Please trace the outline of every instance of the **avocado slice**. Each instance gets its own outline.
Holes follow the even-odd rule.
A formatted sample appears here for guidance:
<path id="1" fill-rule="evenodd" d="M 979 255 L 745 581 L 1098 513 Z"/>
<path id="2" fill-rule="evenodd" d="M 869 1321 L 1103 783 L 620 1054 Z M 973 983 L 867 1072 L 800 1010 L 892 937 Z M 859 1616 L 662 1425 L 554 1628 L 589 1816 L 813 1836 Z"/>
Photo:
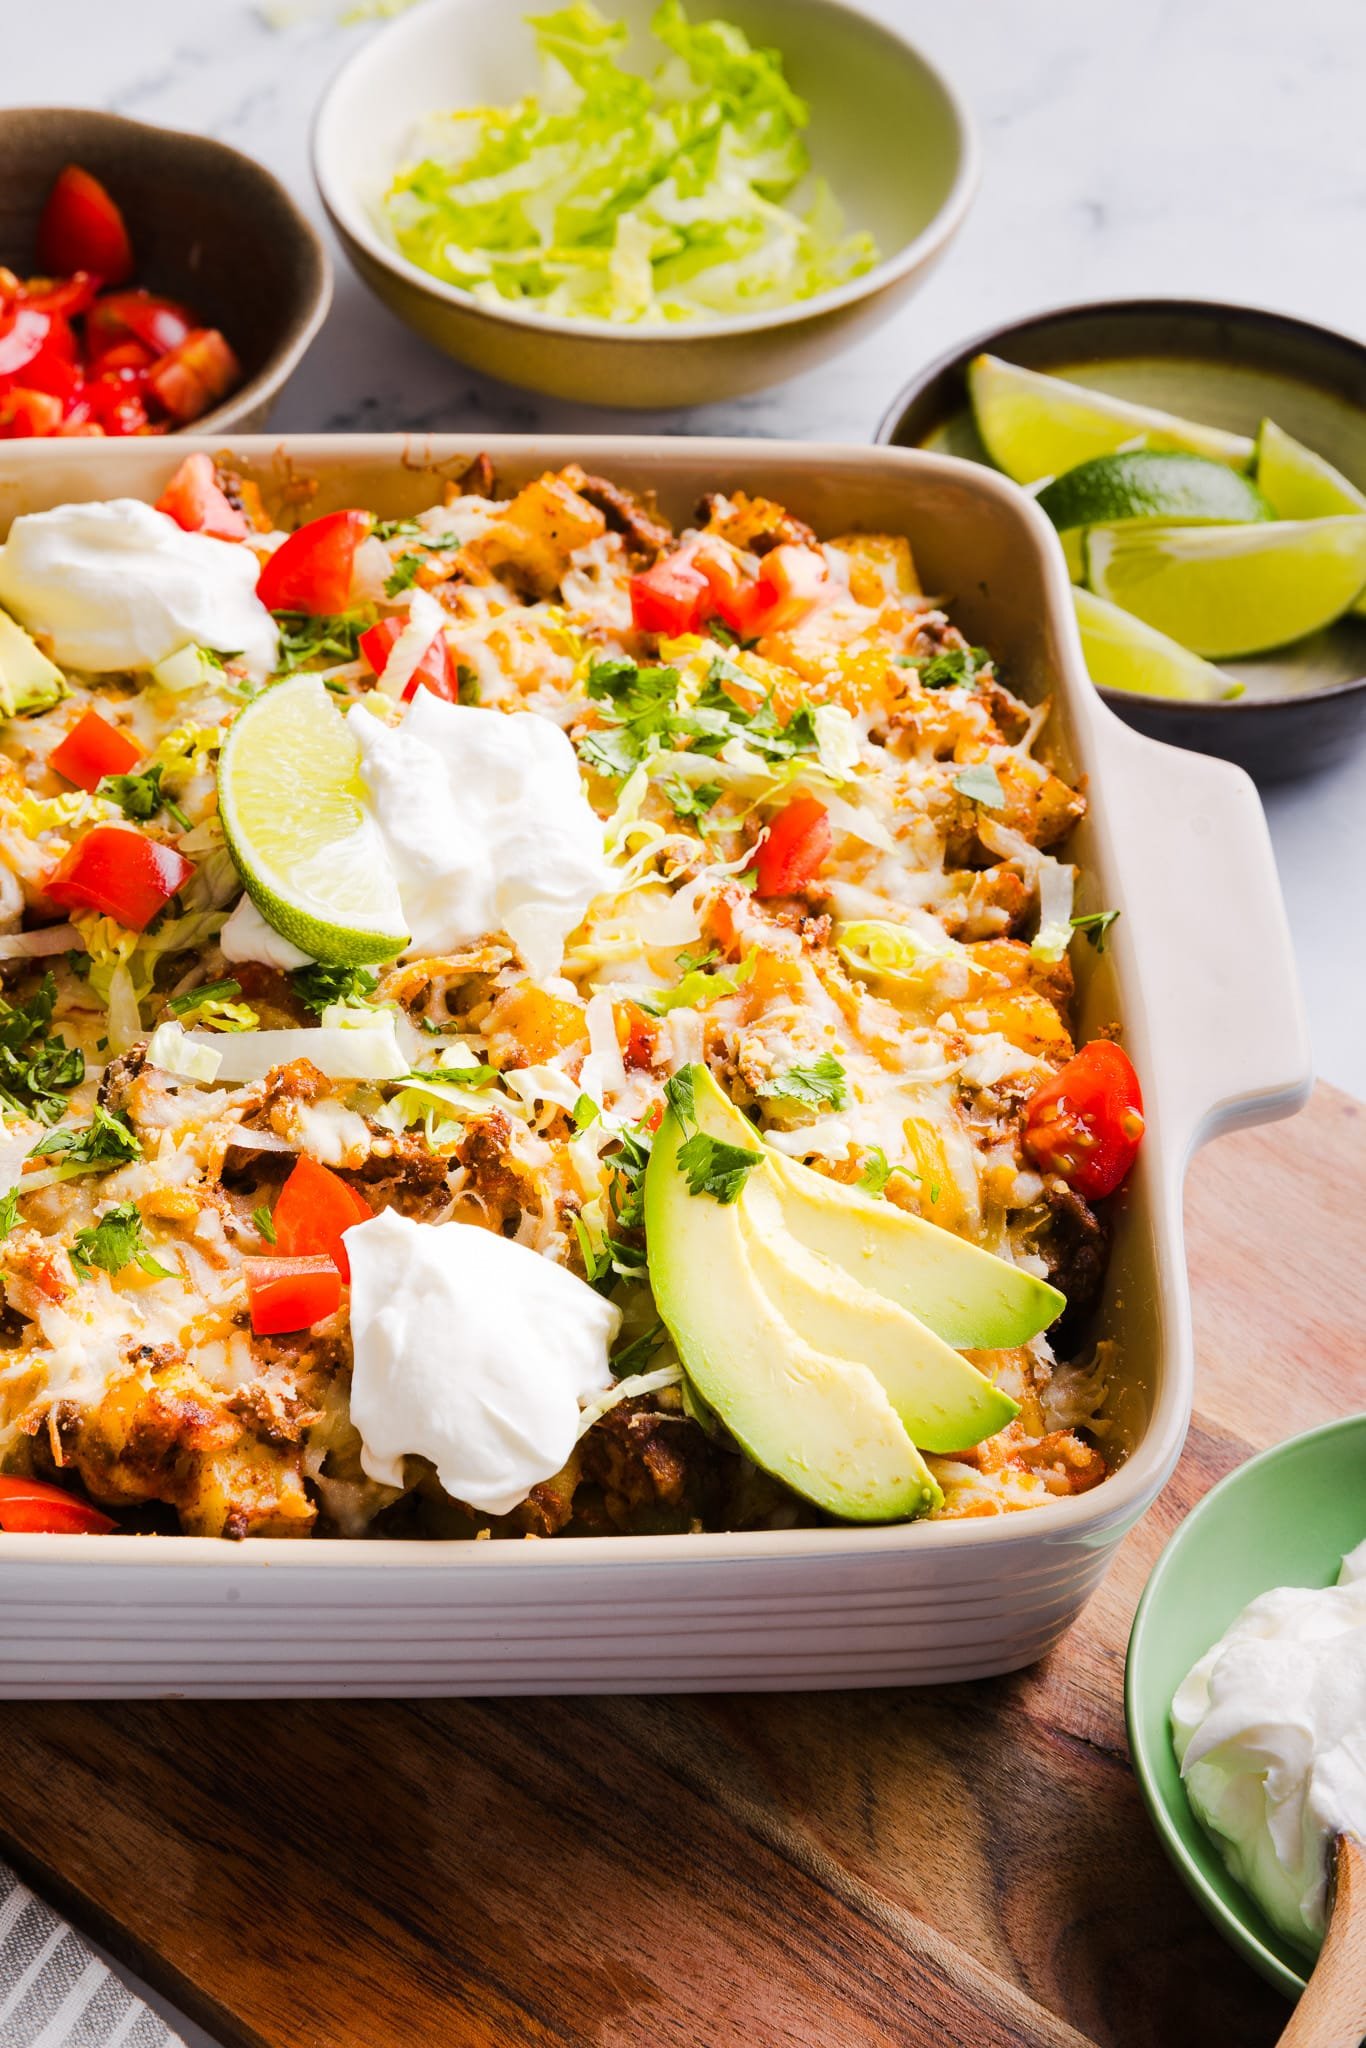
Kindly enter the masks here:
<path id="1" fill-rule="evenodd" d="M 69 693 L 61 671 L 44 655 L 30 636 L 7 612 L 0 610 L 0 718 L 47 710 Z"/>
<path id="2" fill-rule="evenodd" d="M 650 1278 L 660 1315 L 671 1332 L 690 1381 L 756 1463 L 823 1509 L 848 1521 L 875 1522 L 907 1519 L 942 1505 L 942 1495 L 877 1379 L 867 1366 L 823 1351 L 795 1333 L 757 1282 L 736 1204 L 692 1192 L 677 1156 L 688 1134 L 670 1108 L 655 1139 L 643 1186 Z"/>
<path id="3" fill-rule="evenodd" d="M 811 1345 L 865 1363 L 881 1384 L 911 1438 L 920 1449 L 940 1453 L 960 1451 L 998 1432 L 1018 1413 L 1018 1404 L 898 1303 L 860 1284 L 839 1266 L 803 1245 L 785 1228 L 776 1181 L 758 1172 L 751 1175 L 736 1205 L 755 1277 L 774 1305 Z"/>
<path id="4" fill-rule="evenodd" d="M 1051 1285 L 943 1228 L 775 1153 L 770 1162 L 778 1181 L 784 1224 L 798 1241 L 840 1267 L 866 1287 L 904 1306 L 948 1345 L 962 1349 L 999 1349 L 1021 1346 L 1054 1322 L 1066 1306 L 1066 1297 Z"/>

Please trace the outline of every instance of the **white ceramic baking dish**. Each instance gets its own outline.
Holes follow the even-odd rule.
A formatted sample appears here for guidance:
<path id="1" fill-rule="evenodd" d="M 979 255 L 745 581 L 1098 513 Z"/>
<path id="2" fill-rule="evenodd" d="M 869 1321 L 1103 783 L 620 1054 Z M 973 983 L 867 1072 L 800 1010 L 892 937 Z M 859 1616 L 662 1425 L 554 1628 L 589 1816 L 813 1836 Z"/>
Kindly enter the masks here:
<path id="1" fill-rule="evenodd" d="M 425 1695 L 831 1687 L 959 1681 L 1034 1661 L 1078 1615 L 1123 1536 L 1154 1499 L 1176 1463 L 1192 1408 L 1193 1354 L 1182 1236 L 1182 1181 L 1193 1147 L 1221 1130 L 1293 1112 L 1310 1086 L 1307 1040 L 1272 853 L 1254 786 L 1239 769 L 1149 742 L 1122 725 L 1091 691 L 1082 665 L 1062 555 L 1050 525 L 1018 488 L 980 467 L 915 452 L 733 440 L 358 437 L 243 438 L 229 445 L 265 482 L 317 477 L 316 510 L 353 502 L 395 517 L 431 501 L 432 474 L 486 446 L 507 483 L 570 460 L 647 489 L 681 522 L 704 490 L 739 485 L 778 497 L 826 534 L 862 527 L 907 532 L 923 577 L 1026 697 L 1053 694 L 1061 756 L 1085 777 L 1092 808 L 1072 848 L 1084 871 L 1082 905 L 1123 911 L 1103 958 L 1076 946 L 1083 1035 L 1116 1020 L 1144 1083 L 1150 1127 L 1119 1221 L 1099 1330 L 1122 1345 L 1109 1422 L 1122 1463 L 1099 1490 L 1030 1512 L 988 1520 L 792 1532 L 496 1543 L 287 1542 L 138 1537 L 0 1536 L 0 1697 Z M 8 444 L 0 454 L 0 531 L 15 514 L 74 498 L 156 494 L 194 441 Z"/>

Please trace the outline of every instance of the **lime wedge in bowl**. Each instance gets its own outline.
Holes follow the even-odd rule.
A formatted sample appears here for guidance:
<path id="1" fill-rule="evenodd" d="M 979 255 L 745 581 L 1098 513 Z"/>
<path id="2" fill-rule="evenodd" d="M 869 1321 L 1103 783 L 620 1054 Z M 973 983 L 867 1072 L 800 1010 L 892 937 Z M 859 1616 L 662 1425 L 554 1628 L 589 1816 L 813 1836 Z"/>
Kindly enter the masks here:
<path id="1" fill-rule="evenodd" d="M 1258 432 L 1255 473 L 1258 485 L 1280 519 L 1303 520 L 1366 511 L 1366 495 L 1325 459 L 1290 436 L 1270 419 L 1265 419 Z M 1366 597 L 1353 606 L 1355 613 L 1366 616 Z"/>
<path id="2" fill-rule="evenodd" d="M 1093 592 L 1128 611 L 1190 650 L 1214 660 L 1255 654 L 1289 644 L 1333 622 L 1351 607 L 1366 586 L 1366 513 L 1306 521 L 1207 526 L 1175 525 L 1135 521 L 1089 528 L 1085 538 L 1086 583 Z"/>
<path id="3" fill-rule="evenodd" d="M 967 368 L 968 389 L 978 433 L 993 462 L 1017 482 L 1027 484 L 1058 476 L 1097 456 L 1114 453 L 1130 445 L 1196 454 L 1241 470 L 1250 469 L 1255 451 L 1250 439 L 1132 403 L 1050 375 L 1024 369 L 989 355 L 978 355 Z"/>
<path id="4" fill-rule="evenodd" d="M 1242 684 L 1126 611 L 1083 588 L 1075 588 L 1073 597 L 1086 665 L 1093 683 L 1102 688 L 1156 697 L 1199 702 L 1224 701 L 1242 695 Z"/>
<path id="5" fill-rule="evenodd" d="M 221 751 L 218 772 L 219 809 L 227 844 L 250 898 L 275 931 L 320 961 L 340 965 L 361 965 L 394 958 L 408 942 L 398 890 L 377 829 L 365 808 L 359 747 L 321 681 L 310 674 L 276 686 L 253 701 L 235 721 Z"/>
<path id="6" fill-rule="evenodd" d="M 1036 502 L 1060 531 L 1130 519 L 1150 519 L 1212 523 L 1243 523 L 1269 520 L 1274 516 L 1269 502 L 1251 481 L 1225 464 L 1183 452 L 1143 449 L 1095 457 L 1056 477 L 1038 493 Z"/>

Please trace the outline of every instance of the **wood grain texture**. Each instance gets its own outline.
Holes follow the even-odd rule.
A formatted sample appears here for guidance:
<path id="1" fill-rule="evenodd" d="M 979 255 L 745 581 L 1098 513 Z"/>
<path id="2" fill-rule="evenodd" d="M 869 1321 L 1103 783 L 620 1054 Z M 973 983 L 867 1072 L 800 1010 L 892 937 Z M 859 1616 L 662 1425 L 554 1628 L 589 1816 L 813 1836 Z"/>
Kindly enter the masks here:
<path id="1" fill-rule="evenodd" d="M 1324 1089 L 1296 1122 L 1221 1141 L 1195 1164 L 1188 1205 L 1200 1372 L 1197 1422 L 1176 1479 L 1137 1531 L 1078 1628 L 1036 1669 L 996 1682 L 923 1691 L 624 1700 L 9 1706 L 0 1713 L 0 1845 L 36 1885 L 236 2048 L 853 2048 L 1272 2048 L 1288 2012 L 1202 1920 L 1160 1854 L 1126 1764 L 1121 1708 L 1123 1651 L 1136 1598 L 1158 1548 L 1194 1499 L 1251 1451 L 1366 1402 L 1366 1110 Z"/>

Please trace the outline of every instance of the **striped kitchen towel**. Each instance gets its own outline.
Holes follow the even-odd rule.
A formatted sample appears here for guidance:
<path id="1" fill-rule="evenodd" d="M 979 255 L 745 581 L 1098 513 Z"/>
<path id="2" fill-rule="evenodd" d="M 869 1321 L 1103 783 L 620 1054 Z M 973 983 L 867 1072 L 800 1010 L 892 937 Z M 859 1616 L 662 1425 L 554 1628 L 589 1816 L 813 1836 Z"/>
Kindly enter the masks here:
<path id="1" fill-rule="evenodd" d="M 0 2048 L 183 2048 L 182 2038 L 117 1978 L 63 1919 L 35 1896 L 0 1861 Z"/>

